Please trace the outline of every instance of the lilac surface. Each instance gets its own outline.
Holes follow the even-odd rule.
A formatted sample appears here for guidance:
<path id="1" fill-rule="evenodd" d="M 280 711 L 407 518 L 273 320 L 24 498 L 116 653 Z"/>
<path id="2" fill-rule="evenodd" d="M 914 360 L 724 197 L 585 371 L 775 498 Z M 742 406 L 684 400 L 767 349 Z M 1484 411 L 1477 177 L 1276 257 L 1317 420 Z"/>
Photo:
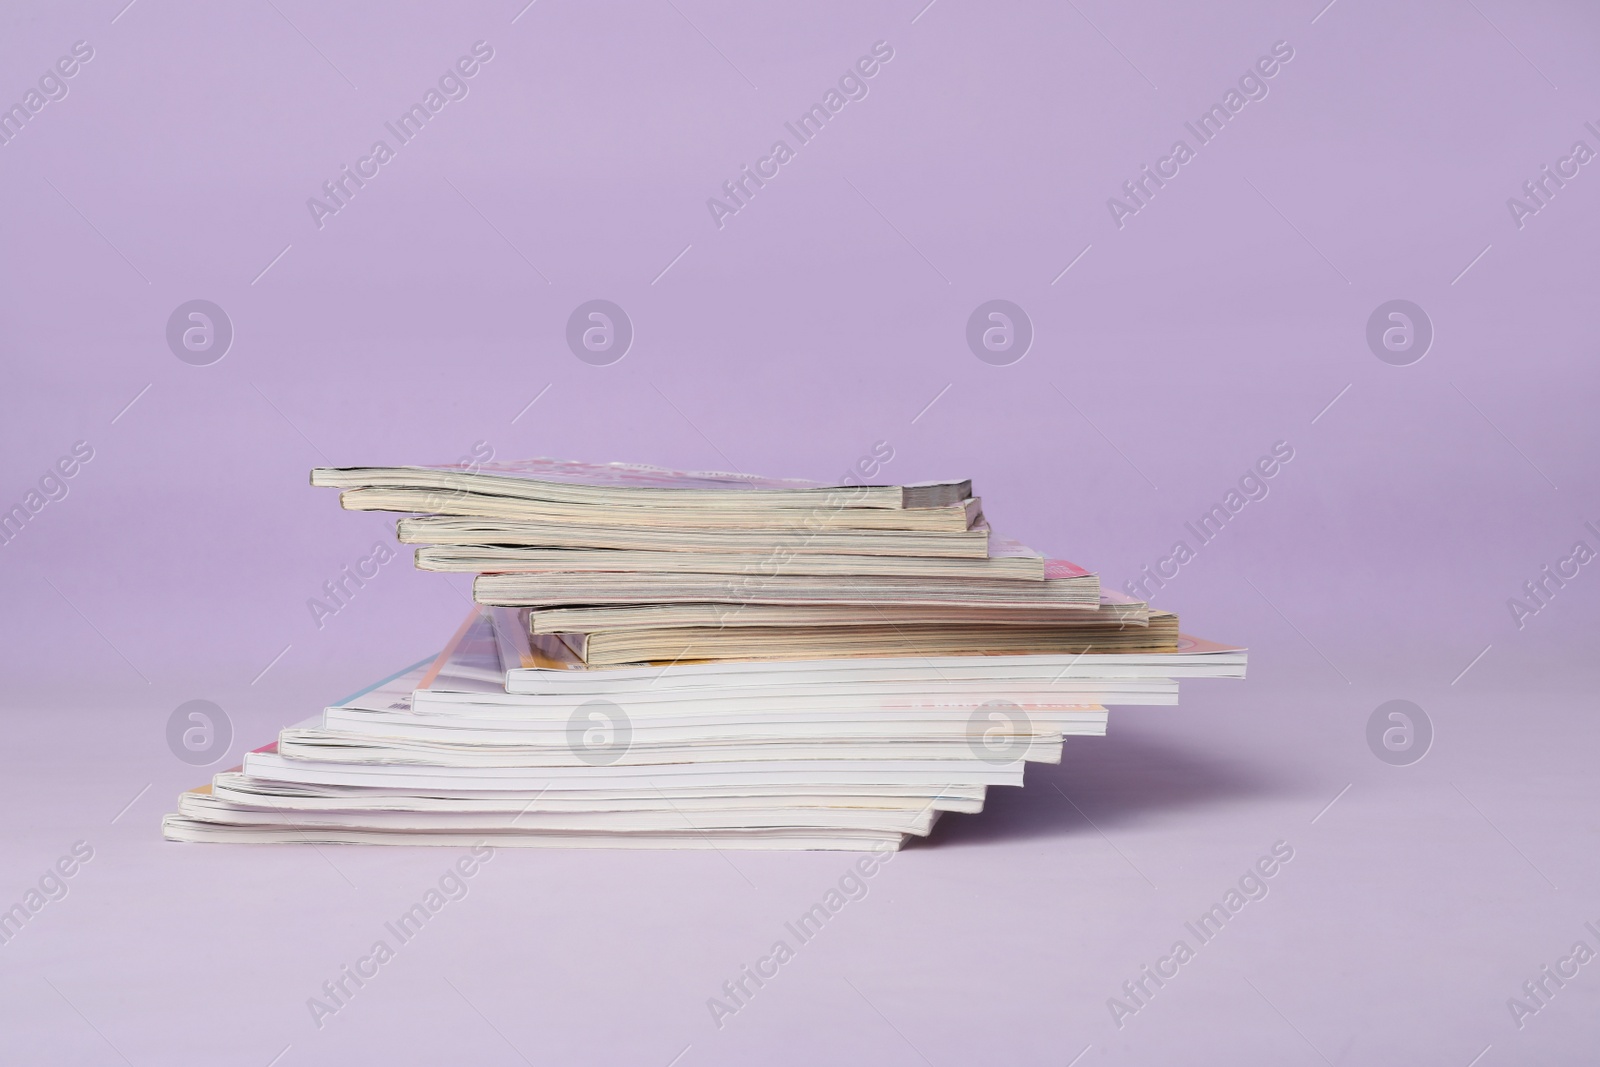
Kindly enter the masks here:
<path id="1" fill-rule="evenodd" d="M 80 440 L 94 455 L 0 552 L 7 678 L 0 906 L 16 901 L 80 839 L 95 855 L 0 953 L 0 1026 L 9 1063 L 605 1062 L 1160 1063 L 1581 1063 L 1600 1035 L 1600 964 L 1588 964 L 1519 1028 L 1506 1002 L 1600 923 L 1594 649 L 1598 580 L 1584 567 L 1519 626 L 1507 603 L 1597 525 L 1593 282 L 1600 259 L 1592 163 L 1519 224 L 1506 202 L 1600 127 L 1599 12 L 1580 3 L 1111 5 L 717 4 L 209 5 L 114 2 L 10 7 L 0 24 L 0 104 L 18 100 L 79 40 L 95 54 L 0 152 L 0 342 L 6 375 L 0 510 L 13 506 Z M 305 485 L 311 465 L 456 460 L 474 449 L 831 479 L 888 441 L 892 480 L 971 475 L 999 529 L 1121 583 L 1157 561 L 1280 440 L 1295 456 L 1158 595 L 1193 631 L 1252 647 L 1251 681 L 1187 685 L 1182 709 L 1113 709 L 1110 737 L 1070 743 L 1065 761 L 903 854 L 719 1030 L 706 1006 L 848 867 L 848 856 L 503 852 L 339 1014 L 316 1027 L 305 1003 L 442 874 L 454 851 L 185 847 L 159 840 L 157 817 L 203 775 L 167 752 L 166 717 L 186 699 L 214 699 L 234 721 L 233 758 L 289 722 L 439 647 L 465 608 L 465 581 L 389 565 L 319 629 L 306 603 L 392 529 Z M 1115 1025 L 1107 1003 L 1280 838 L 1296 858 L 1136 1015 Z M 478 40 L 495 51 L 456 99 L 320 229 L 306 204 Z M 720 229 L 705 204 L 880 40 L 895 54 L 826 128 Z M 1120 229 L 1106 203 L 1281 40 L 1293 60 Z M 1421 704 L 1438 734 L 1421 763 L 1387 767 L 1367 749 L 1367 717 L 1395 697 Z M 637 335 L 620 363 L 593 367 L 567 350 L 567 316 L 596 297 L 624 307 Z M 1021 305 L 1037 333 L 1023 360 L 992 367 L 966 347 L 967 316 L 995 297 Z M 1367 348 L 1368 315 L 1393 298 L 1419 303 L 1437 332 L 1421 362 L 1392 367 Z M 167 317 L 194 298 L 225 308 L 236 337 L 219 363 L 192 367 L 167 349 Z"/>

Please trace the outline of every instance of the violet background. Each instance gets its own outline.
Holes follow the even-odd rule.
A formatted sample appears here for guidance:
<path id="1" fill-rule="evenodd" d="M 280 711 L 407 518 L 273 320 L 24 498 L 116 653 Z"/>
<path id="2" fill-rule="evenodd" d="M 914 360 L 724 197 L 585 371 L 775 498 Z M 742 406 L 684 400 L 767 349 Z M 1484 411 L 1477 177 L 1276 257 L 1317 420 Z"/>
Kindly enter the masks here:
<path id="1" fill-rule="evenodd" d="M 1586 568 L 1519 630 L 1505 602 L 1581 537 L 1595 547 L 1597 184 L 1589 165 L 1519 230 L 1505 201 L 1600 123 L 1599 10 L 1574 2 L 1129 4 L 711 3 L 216 4 L 14 4 L 0 18 L 0 102 L 10 103 L 79 39 L 96 55 L 0 154 L 0 347 L 4 360 L 0 508 L 10 508 L 79 439 L 96 455 L 0 555 L 6 678 L 0 906 L 10 906 L 78 839 L 96 855 L 0 954 L 0 1028 L 7 1062 L 317 1064 L 349 1062 L 953 1063 L 1578 1063 L 1600 1036 L 1600 977 L 1591 963 L 1519 1030 L 1505 1001 L 1600 922 L 1594 650 L 1600 581 Z M 465 582 L 391 564 L 319 631 L 305 602 L 392 529 L 305 484 L 312 465 L 452 461 L 484 440 L 502 457 L 545 455 L 833 479 L 881 439 L 894 446 L 889 479 L 971 476 L 1001 531 L 1121 581 L 1154 561 L 1277 440 L 1296 458 L 1158 597 L 1194 632 L 1251 647 L 1248 683 L 1186 683 L 1182 708 L 1115 708 L 1108 738 L 1069 743 L 1064 760 L 899 856 L 720 1031 L 705 1005 L 845 872 L 849 855 L 506 851 L 320 1031 L 304 1003 L 445 871 L 453 850 L 179 847 L 158 838 L 174 796 L 324 704 L 437 649 L 465 611 Z M 1138 1015 L 1114 1027 L 1106 1003 L 1279 838 L 1296 859 Z M 880 39 L 896 51 L 869 87 L 720 231 L 704 204 Z M 1296 52 L 1269 87 L 1121 230 L 1105 203 L 1281 39 Z M 320 231 L 304 204 L 479 39 L 495 58 Z M 196 771 L 166 750 L 167 715 L 195 697 L 220 703 L 236 727 L 228 761 Z M 1020 303 L 1037 330 L 1032 350 L 1012 367 L 980 363 L 962 337 L 971 310 L 996 296 Z M 1380 363 L 1363 339 L 1368 314 L 1394 297 L 1419 302 L 1437 330 L 1431 352 L 1407 368 Z M 565 348 L 566 316 L 597 296 L 625 307 L 638 336 L 618 364 L 590 367 Z M 1366 748 L 1367 716 L 1394 697 L 1417 701 L 1437 730 L 1425 760 L 1391 768 Z M 165 346 L 167 315 L 195 297 L 221 304 L 237 334 L 220 363 L 190 367 Z"/>

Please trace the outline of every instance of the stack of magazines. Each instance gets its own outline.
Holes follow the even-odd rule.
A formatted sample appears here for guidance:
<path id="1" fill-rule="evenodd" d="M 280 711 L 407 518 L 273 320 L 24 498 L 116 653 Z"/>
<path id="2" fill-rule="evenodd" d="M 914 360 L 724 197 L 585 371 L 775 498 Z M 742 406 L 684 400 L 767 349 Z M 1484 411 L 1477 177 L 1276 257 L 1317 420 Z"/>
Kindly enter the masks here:
<path id="1" fill-rule="evenodd" d="M 339 468 L 312 471 L 312 484 L 339 488 L 345 509 L 404 512 L 396 531 L 423 570 L 474 572 L 474 608 L 444 649 L 293 727 L 206 786 L 184 793 L 163 827 L 170 840 L 771 849 L 884 849 L 927 834 L 943 812 L 980 812 L 989 786 L 1022 786 L 1026 762 L 1058 762 L 1065 737 L 1104 735 L 1108 704 L 1176 704 L 1178 678 L 1243 678 L 1245 651 L 1181 635 L 1175 615 L 1103 590 L 1094 574 L 996 535 L 967 482 L 830 486 L 741 475 L 537 460 L 458 467 Z"/>

